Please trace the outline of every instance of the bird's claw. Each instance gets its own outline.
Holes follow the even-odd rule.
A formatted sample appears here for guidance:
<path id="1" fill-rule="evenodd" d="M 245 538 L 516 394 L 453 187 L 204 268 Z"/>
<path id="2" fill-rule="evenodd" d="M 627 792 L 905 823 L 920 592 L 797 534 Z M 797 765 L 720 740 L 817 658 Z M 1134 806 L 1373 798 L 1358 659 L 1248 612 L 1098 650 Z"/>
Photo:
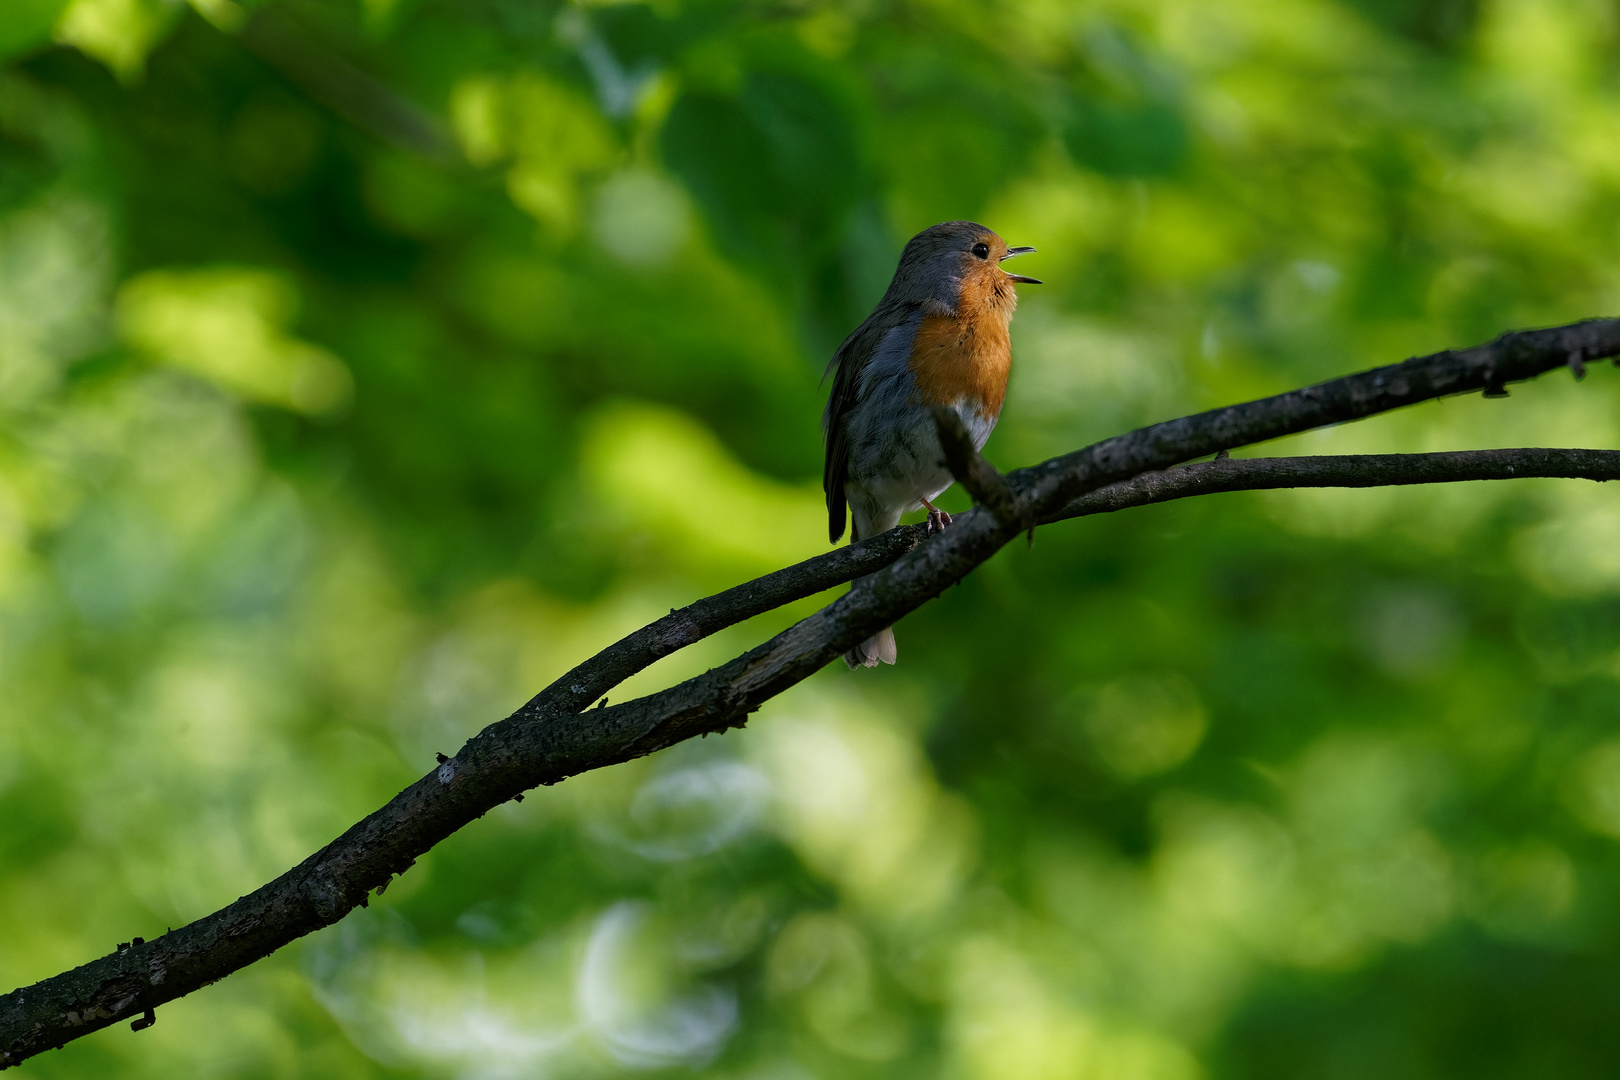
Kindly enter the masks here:
<path id="1" fill-rule="evenodd" d="M 926 521 L 925 530 L 928 535 L 932 535 L 943 532 L 952 522 L 952 516 L 947 512 L 929 506 Z"/>

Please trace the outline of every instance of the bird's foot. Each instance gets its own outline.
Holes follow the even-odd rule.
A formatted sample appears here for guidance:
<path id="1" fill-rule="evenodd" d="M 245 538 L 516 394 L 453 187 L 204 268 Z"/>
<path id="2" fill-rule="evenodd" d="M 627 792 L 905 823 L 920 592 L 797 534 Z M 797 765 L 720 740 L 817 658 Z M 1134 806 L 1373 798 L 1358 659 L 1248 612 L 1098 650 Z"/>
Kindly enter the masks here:
<path id="1" fill-rule="evenodd" d="M 924 531 L 929 535 L 941 533 L 952 523 L 952 516 L 948 513 L 935 507 L 925 499 L 922 503 L 927 510 L 927 518 Z"/>

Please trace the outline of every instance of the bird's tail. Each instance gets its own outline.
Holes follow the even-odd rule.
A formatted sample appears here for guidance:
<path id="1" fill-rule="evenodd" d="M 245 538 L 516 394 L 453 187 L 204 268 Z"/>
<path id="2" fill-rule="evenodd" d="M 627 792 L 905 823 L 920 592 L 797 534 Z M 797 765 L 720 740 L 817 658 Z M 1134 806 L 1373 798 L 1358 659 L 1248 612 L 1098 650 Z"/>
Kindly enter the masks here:
<path id="1" fill-rule="evenodd" d="M 863 667 L 875 667 L 880 661 L 892 665 L 896 662 L 897 654 L 896 642 L 892 628 L 885 628 L 846 653 L 844 659 L 849 668 Z"/>
<path id="2" fill-rule="evenodd" d="M 851 544 L 891 529 L 899 523 L 900 508 L 878 508 L 867 498 L 852 498 L 849 504 L 851 513 L 850 530 Z M 875 667 L 880 662 L 892 665 L 896 662 L 897 651 L 894 633 L 892 627 L 881 630 L 844 654 L 845 663 L 852 669 L 859 667 Z M 857 579 L 854 585 L 858 587 L 863 579 Z"/>

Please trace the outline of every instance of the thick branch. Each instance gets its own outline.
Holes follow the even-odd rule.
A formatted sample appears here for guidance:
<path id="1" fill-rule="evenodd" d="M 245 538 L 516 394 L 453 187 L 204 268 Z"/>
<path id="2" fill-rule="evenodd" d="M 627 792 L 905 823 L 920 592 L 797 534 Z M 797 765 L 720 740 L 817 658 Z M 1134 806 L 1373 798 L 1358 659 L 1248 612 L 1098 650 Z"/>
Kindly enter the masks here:
<path id="1" fill-rule="evenodd" d="M 300 936 L 336 921 L 448 834 L 529 788 L 648 753 L 694 735 L 741 726 L 749 712 L 964 577 L 1030 522 L 1048 521 L 1210 491 L 1323 483 L 1364 486 L 1346 458 L 1313 465 L 1287 460 L 1206 463 L 1142 476 L 1206 454 L 1470 390 L 1492 391 L 1559 366 L 1620 354 L 1620 320 L 1595 320 L 1566 327 L 1506 335 L 1489 345 L 1416 359 L 1281 395 L 1148 427 L 991 482 L 1001 514 L 971 510 L 940 538 L 919 546 L 915 529 L 902 529 L 731 590 L 661 620 L 578 667 L 505 720 L 486 728 L 451 758 L 299 866 L 212 916 L 0 998 L 0 1068 L 171 1000 L 246 966 Z M 646 664 L 728 624 L 872 570 L 896 560 L 837 602 L 732 662 L 661 693 L 615 707 L 581 711 L 593 698 Z M 1488 458 L 1497 450 L 1443 466 L 1432 455 L 1362 458 L 1390 478 L 1372 483 L 1409 483 L 1506 475 L 1617 475 L 1613 459 L 1577 459 L 1590 451 L 1518 451 L 1541 456 L 1543 472 L 1524 472 L 1528 464 Z M 1245 468 L 1254 484 L 1237 482 Z"/>

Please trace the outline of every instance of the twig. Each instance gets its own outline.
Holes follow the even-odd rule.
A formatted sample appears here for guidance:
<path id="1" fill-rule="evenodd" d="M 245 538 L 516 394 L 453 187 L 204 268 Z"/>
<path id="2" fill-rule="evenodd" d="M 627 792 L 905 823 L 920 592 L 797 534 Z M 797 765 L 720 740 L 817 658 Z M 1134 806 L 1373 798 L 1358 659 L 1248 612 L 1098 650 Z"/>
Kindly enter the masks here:
<path id="1" fill-rule="evenodd" d="M 457 753 L 309 859 L 248 896 L 188 926 L 0 997 L 0 1068 L 170 1001 L 250 964 L 304 934 L 336 921 L 453 831 L 530 788 L 651 752 L 694 735 L 740 726 L 754 709 L 959 580 L 1021 531 L 1022 525 L 1243 486 L 1274 487 L 1321 483 L 1346 486 L 1531 475 L 1615 477 L 1615 455 L 1597 451 L 1486 451 L 1460 455 L 1398 455 L 1359 459 L 1269 459 L 1216 462 L 1153 473 L 1197 457 L 1450 394 L 1503 387 L 1568 363 L 1620 354 L 1620 320 L 1594 320 L 1565 327 L 1509 334 L 1488 345 L 1412 360 L 1261 400 L 1148 427 L 999 479 L 973 483 L 1001 512 L 969 511 L 943 535 L 923 545 L 905 529 L 776 573 L 675 613 L 584 663 L 508 718 L 483 730 Z M 675 687 L 629 703 L 581 712 L 593 698 L 653 660 L 722 627 L 852 577 L 868 574 L 863 586 L 734 661 Z M 1384 479 L 1366 481 L 1357 468 L 1383 469 Z"/>

